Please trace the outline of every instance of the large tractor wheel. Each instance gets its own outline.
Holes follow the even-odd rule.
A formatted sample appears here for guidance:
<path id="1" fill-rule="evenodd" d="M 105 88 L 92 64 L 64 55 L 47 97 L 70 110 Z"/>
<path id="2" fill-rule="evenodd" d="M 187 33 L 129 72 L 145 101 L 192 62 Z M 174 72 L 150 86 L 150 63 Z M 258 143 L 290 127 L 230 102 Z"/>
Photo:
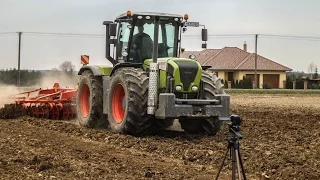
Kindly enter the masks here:
<path id="1" fill-rule="evenodd" d="M 156 119 L 153 124 L 152 127 L 154 131 L 164 130 L 172 126 L 174 122 L 174 119 L 165 119 L 167 120 L 160 119 Z"/>
<path id="2" fill-rule="evenodd" d="M 93 75 L 93 73 L 89 70 L 85 70 L 80 78 L 79 83 L 77 94 L 77 104 L 76 102 L 77 114 L 78 120 L 81 126 L 92 128 L 105 128 L 108 126 L 108 122 L 107 117 L 103 115 L 103 96 L 102 81 L 101 77 L 97 77 Z"/>
<path id="3" fill-rule="evenodd" d="M 151 132 L 151 126 L 155 119 L 153 115 L 148 115 L 147 113 L 148 91 L 149 79 L 146 72 L 139 68 L 125 67 L 117 70 L 111 78 L 110 83 L 108 94 L 108 118 L 111 130 L 117 133 L 121 133 L 135 135 L 142 135 Z"/>
<path id="4" fill-rule="evenodd" d="M 216 135 L 220 130 L 221 128 L 222 123 L 223 122 L 219 121 L 218 117 L 214 117 L 214 118 L 199 120 L 195 119 L 183 119 L 179 120 L 182 129 L 188 133 L 194 134 L 197 133 L 201 133 L 199 134 L 205 133 L 212 136 Z M 209 71 L 203 71 L 202 76 L 204 95 L 205 99 L 214 99 L 215 94 L 225 94 L 221 81 L 216 75 Z"/>

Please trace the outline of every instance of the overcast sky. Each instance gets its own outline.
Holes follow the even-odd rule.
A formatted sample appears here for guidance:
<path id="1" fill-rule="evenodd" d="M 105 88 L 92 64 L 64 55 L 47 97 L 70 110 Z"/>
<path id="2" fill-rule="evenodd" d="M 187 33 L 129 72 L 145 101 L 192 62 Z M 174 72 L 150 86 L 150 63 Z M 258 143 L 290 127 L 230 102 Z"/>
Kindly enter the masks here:
<path id="1" fill-rule="evenodd" d="M 44 0 L 0 0 L 0 32 L 49 32 L 72 33 L 104 34 L 104 27 L 101 23 L 105 20 L 113 20 L 116 16 L 129 10 L 133 11 L 154 11 L 181 14 L 189 14 L 190 21 L 198 21 L 207 26 L 209 35 L 222 34 L 270 34 L 291 35 L 320 37 L 320 1 L 314 0 L 218 0 L 161 0 Z M 22 34 L 22 46 L 21 69 L 50 69 L 59 66 L 64 60 L 70 60 L 79 68 L 81 54 L 90 54 L 90 64 L 107 64 L 104 54 L 104 38 L 45 36 Z M 320 41 L 295 40 L 261 37 L 258 41 L 258 53 L 263 56 L 293 69 L 306 72 L 311 61 L 320 66 Z M 17 67 L 17 51 L 18 43 L 17 34 L 6 34 L 0 36 L 1 68 L 10 68 Z M 254 36 L 249 36 L 238 38 L 223 38 L 209 37 L 208 48 L 222 48 L 226 46 L 242 48 L 245 40 L 248 45 L 248 51 L 254 52 Z M 186 50 L 201 50 L 201 41 L 200 37 L 186 37 L 182 43 Z M 184 35 L 196 35 L 201 33 L 200 29 L 189 29 Z"/>

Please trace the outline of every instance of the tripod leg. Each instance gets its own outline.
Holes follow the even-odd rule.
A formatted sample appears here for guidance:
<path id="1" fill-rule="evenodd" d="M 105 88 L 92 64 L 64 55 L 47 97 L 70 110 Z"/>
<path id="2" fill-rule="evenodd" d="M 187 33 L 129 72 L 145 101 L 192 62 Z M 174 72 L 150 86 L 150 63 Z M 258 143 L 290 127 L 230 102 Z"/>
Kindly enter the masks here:
<path id="1" fill-rule="evenodd" d="M 235 151 L 236 155 L 236 157 L 237 167 L 239 180 L 241 180 L 240 166 L 239 161 L 239 156 L 237 148 Z"/>
<path id="2" fill-rule="evenodd" d="M 239 159 L 241 167 L 244 180 L 246 180 L 246 178 L 243 165 L 240 152 L 240 148 L 238 149 Z"/>
<path id="3" fill-rule="evenodd" d="M 229 145 L 227 149 L 224 157 L 222 163 L 220 167 L 217 175 L 216 174 L 216 179 L 214 180 L 218 180 L 219 175 L 223 166 L 227 155 L 229 150 Z"/>
<path id="4" fill-rule="evenodd" d="M 236 166 L 235 162 L 236 164 L 235 150 L 234 146 L 231 147 L 232 154 L 231 152 L 232 156 L 232 180 L 235 180 L 236 179 L 235 174 L 235 169 L 236 171 L 235 167 L 236 169 L 235 164 Z"/>

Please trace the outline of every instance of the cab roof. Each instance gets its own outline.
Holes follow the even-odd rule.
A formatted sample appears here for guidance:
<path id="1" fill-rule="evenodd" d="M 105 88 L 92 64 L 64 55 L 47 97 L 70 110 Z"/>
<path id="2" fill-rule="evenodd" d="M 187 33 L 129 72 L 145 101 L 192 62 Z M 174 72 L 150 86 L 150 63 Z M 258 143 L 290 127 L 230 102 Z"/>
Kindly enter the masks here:
<path id="1" fill-rule="evenodd" d="M 153 16 L 168 17 L 179 18 L 179 19 L 184 17 L 182 15 L 174 14 L 167 13 L 151 12 L 131 12 L 131 15 L 134 16 L 139 16 L 137 15 L 146 16 Z M 122 14 L 115 18 L 118 19 L 122 19 L 127 18 L 127 13 L 124 13 Z"/>

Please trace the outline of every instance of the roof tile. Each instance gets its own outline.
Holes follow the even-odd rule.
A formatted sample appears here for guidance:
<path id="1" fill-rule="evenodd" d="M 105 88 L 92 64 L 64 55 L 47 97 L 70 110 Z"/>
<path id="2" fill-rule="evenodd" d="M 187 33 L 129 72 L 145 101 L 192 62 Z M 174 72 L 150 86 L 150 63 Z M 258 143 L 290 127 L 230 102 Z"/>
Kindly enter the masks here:
<path id="1" fill-rule="evenodd" d="M 221 50 L 219 49 L 206 49 L 202 51 L 186 51 L 180 55 L 182 56 L 180 57 L 187 58 L 192 54 L 195 55 L 197 60 L 200 64 L 204 64 L 204 62 Z"/>
<path id="2" fill-rule="evenodd" d="M 213 69 L 222 69 L 226 70 L 231 69 L 236 70 L 234 69 L 243 70 L 255 70 L 255 53 L 250 53 L 236 47 L 225 47 L 221 49 L 206 49 L 202 51 L 186 51 L 180 55 L 181 57 L 188 58 L 191 53 L 195 55 L 197 60 L 201 65 L 208 66 L 212 66 Z M 258 55 L 257 58 L 257 70 L 270 70 L 285 71 L 289 71 L 293 69 L 291 69 L 278 63 L 271 60 L 262 56 Z"/>

